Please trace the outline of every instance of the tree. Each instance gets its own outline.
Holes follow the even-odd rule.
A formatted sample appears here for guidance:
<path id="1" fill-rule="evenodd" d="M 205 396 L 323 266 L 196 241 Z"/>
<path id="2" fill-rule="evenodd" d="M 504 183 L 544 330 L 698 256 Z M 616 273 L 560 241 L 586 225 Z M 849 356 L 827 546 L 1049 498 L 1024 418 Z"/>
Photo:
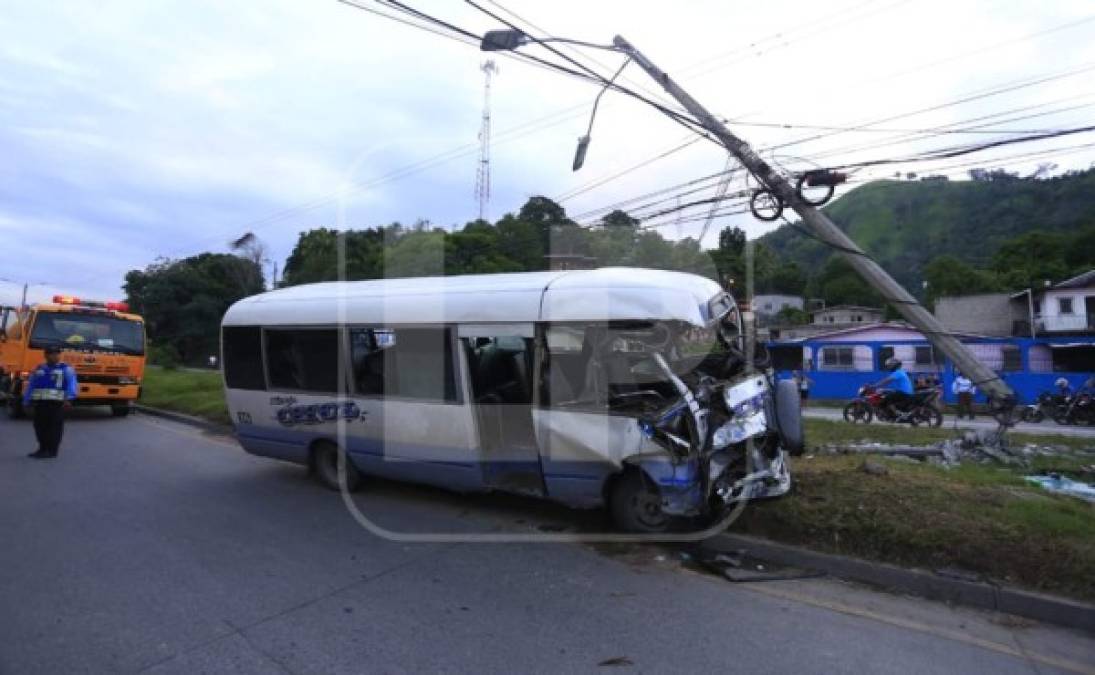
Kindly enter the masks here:
<path id="1" fill-rule="evenodd" d="M 390 278 L 426 276 L 440 276 L 445 274 L 446 233 L 441 229 L 431 231 L 415 230 L 401 235 L 386 247 L 384 254 L 384 276 Z"/>
<path id="2" fill-rule="evenodd" d="M 463 230 L 448 235 L 444 242 L 445 259 L 444 260 L 445 274 L 491 273 L 521 271 L 520 263 L 506 257 L 501 251 L 499 231 L 485 221 L 476 221 L 467 225 Z"/>
<path id="3" fill-rule="evenodd" d="M 203 253 L 180 260 L 161 259 L 142 270 L 132 270 L 126 274 L 124 287 L 129 305 L 144 318 L 150 342 L 154 345 L 170 345 L 183 363 L 204 363 L 207 357 L 218 353 L 220 321 L 229 306 L 239 299 L 264 291 L 264 284 L 261 269 L 254 261 L 227 254 Z"/>
<path id="4" fill-rule="evenodd" d="M 262 271 L 269 260 L 267 256 L 268 249 L 264 242 L 252 232 L 249 231 L 237 239 L 229 243 L 230 249 L 242 257 L 251 261 Z M 276 284 L 276 279 L 271 281 Z"/>
<path id="5" fill-rule="evenodd" d="M 541 232 L 534 224 L 520 219 L 511 214 L 507 214 L 496 224 L 498 252 L 505 258 L 514 262 L 518 269 L 528 271 L 545 269 L 546 265 L 544 245 L 545 239 L 541 236 Z"/>
<path id="6" fill-rule="evenodd" d="M 878 307 L 882 306 L 883 298 L 863 280 L 847 261 L 837 255 L 832 255 L 826 262 L 818 276 L 813 280 L 809 289 L 811 297 L 822 297 L 828 305 L 841 305 L 845 304 Z"/>
<path id="7" fill-rule="evenodd" d="M 1066 260 L 1066 252 L 1070 247 L 1071 242 L 1069 237 L 1064 235 L 1034 230 L 1003 243 L 997 250 L 992 259 L 992 268 L 1003 282 L 1006 288 L 1017 289 L 1041 286 L 1044 280 L 1058 281 L 1071 276 L 1071 270 Z"/>
<path id="8" fill-rule="evenodd" d="M 803 325 L 810 322 L 810 315 L 805 310 L 790 306 L 784 306 L 775 316 L 777 323 L 781 325 Z"/>
<path id="9" fill-rule="evenodd" d="M 770 278 L 770 288 L 772 292 L 793 295 L 804 295 L 807 281 L 806 273 L 794 262 L 781 262 Z"/>
<path id="10" fill-rule="evenodd" d="M 283 273 L 283 285 L 289 286 L 305 283 L 334 280 L 338 278 L 338 259 L 337 250 L 339 233 L 334 229 L 320 228 L 300 233 L 296 244 L 286 262 Z"/>
<path id="11" fill-rule="evenodd" d="M 719 232 L 719 246 L 710 254 L 720 282 L 724 287 L 738 289 L 734 294 L 738 299 L 742 299 L 745 288 L 745 267 L 744 252 L 746 237 L 744 231 L 736 227 L 726 227 Z"/>
<path id="12" fill-rule="evenodd" d="M 976 269 L 964 263 L 952 255 L 941 255 L 932 260 L 924 267 L 924 278 L 927 283 L 926 296 L 927 303 L 933 303 L 938 297 L 974 294 L 994 291 L 1000 288 L 999 280 L 992 273 Z"/>
<path id="13" fill-rule="evenodd" d="M 619 209 L 615 209 L 601 219 L 601 226 L 605 228 L 621 227 L 633 229 L 639 225 L 640 221 Z"/>

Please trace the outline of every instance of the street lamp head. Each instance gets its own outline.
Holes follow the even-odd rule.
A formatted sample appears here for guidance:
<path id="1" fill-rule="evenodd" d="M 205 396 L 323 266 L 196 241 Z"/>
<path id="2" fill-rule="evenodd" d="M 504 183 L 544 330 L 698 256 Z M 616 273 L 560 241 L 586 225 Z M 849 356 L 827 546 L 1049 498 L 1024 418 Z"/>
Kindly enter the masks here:
<path id="1" fill-rule="evenodd" d="M 520 30 L 514 29 L 501 29 L 486 32 L 483 36 L 480 47 L 482 51 L 512 51 L 523 45 L 527 44 L 530 40 L 528 36 Z"/>

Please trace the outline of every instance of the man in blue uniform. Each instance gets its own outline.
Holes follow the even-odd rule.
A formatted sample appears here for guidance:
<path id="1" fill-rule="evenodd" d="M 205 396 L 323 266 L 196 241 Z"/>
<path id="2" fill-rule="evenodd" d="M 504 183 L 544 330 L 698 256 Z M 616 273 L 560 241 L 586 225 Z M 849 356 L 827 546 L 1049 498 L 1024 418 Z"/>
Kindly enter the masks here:
<path id="1" fill-rule="evenodd" d="M 28 380 L 24 393 L 24 406 L 34 405 L 34 428 L 39 446 L 38 450 L 27 456 L 37 459 L 53 458 L 57 456 L 63 433 L 65 411 L 76 397 L 77 391 L 75 371 L 69 366 L 60 361 L 60 346 L 50 345 L 44 349 L 46 361 L 32 372 Z"/>

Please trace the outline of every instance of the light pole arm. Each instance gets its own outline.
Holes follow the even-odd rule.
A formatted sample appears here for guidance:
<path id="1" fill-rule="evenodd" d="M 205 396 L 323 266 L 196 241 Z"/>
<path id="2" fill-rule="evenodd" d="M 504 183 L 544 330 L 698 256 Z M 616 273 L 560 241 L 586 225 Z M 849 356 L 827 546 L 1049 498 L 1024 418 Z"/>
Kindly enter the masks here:
<path id="1" fill-rule="evenodd" d="M 794 210 L 815 237 L 841 254 L 865 281 L 891 303 L 904 318 L 921 331 L 929 342 L 949 358 L 993 399 L 1005 405 L 1014 402 L 1014 393 L 996 373 L 976 359 L 972 352 L 946 330 L 944 326 L 824 214 L 801 199 L 789 181 L 771 167 L 747 143 L 740 139 L 661 70 L 621 36 L 616 36 L 612 43 L 641 67 L 669 94 L 678 101 L 742 163 L 756 178 Z"/>

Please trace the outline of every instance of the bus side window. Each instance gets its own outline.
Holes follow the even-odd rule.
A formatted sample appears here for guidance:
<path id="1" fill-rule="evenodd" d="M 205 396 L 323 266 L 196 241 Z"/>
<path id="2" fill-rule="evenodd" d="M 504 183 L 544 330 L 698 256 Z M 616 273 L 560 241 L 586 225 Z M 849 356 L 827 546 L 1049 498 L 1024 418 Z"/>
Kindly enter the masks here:
<path id="1" fill-rule="evenodd" d="M 374 331 L 370 329 L 350 329 L 350 336 L 352 371 L 357 394 L 372 396 L 382 396 L 384 392 L 384 368 L 386 347 L 393 343 L 390 331 Z"/>
<path id="2" fill-rule="evenodd" d="M 227 388 L 250 390 L 265 390 L 265 386 L 261 347 L 261 329 L 257 327 L 244 327 L 228 326 L 223 329 L 223 355 L 222 360 Z"/>
<path id="3" fill-rule="evenodd" d="M 354 383 L 358 394 L 369 396 L 385 396 L 432 401 L 457 401 L 450 345 L 450 330 L 443 327 L 423 327 L 418 328 L 378 329 L 351 329 L 350 338 Z"/>
<path id="4" fill-rule="evenodd" d="M 267 370 L 271 387 L 277 389 L 330 393 L 339 391 L 338 332 L 334 329 L 266 329 Z"/>

